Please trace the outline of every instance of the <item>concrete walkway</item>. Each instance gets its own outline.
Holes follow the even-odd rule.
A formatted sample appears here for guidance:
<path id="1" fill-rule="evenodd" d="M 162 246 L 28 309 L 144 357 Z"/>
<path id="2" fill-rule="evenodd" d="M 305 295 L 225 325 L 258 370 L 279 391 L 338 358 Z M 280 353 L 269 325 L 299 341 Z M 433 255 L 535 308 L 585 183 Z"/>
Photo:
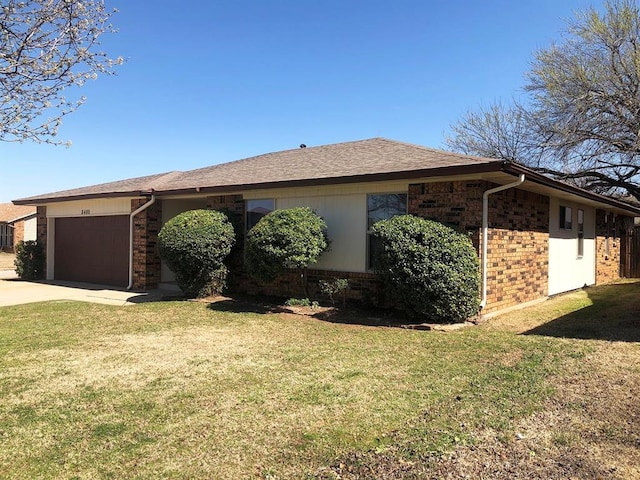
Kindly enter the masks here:
<path id="1" fill-rule="evenodd" d="M 120 306 L 159 300 L 163 297 L 172 293 L 159 290 L 139 293 L 113 287 L 73 282 L 45 281 L 32 282 L 20 280 L 13 270 L 0 270 L 0 307 L 53 300 L 72 300 Z"/>

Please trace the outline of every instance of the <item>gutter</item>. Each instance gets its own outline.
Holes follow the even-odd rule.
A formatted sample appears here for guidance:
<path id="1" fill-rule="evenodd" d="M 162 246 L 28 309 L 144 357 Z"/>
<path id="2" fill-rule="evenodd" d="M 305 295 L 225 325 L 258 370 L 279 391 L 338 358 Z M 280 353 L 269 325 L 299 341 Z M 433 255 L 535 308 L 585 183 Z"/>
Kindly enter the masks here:
<path id="1" fill-rule="evenodd" d="M 145 210 L 153 204 L 156 200 L 155 195 L 152 194 L 150 200 L 132 212 L 130 214 L 129 224 L 130 229 L 129 240 L 129 282 L 125 290 L 131 290 L 133 285 L 133 231 L 134 217 L 141 212 Z"/>
<path id="2" fill-rule="evenodd" d="M 520 174 L 520 175 L 518 180 L 512 183 L 493 188 L 488 190 L 483 193 L 482 231 L 482 260 L 481 264 L 482 276 L 482 299 L 480 305 L 481 310 L 486 306 L 487 300 L 487 286 L 488 244 L 488 199 L 489 195 L 521 185 L 525 180 L 525 174 Z"/>

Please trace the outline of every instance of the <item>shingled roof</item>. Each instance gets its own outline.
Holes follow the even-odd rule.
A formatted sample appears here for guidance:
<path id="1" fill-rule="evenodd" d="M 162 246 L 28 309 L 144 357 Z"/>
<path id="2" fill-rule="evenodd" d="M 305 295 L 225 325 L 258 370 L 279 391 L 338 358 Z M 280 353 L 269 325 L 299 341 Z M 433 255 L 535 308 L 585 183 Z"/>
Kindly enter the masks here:
<path id="1" fill-rule="evenodd" d="M 61 201 L 80 200 L 94 198 L 206 193 L 221 194 L 252 189 L 335 184 L 407 179 L 489 172 L 502 172 L 512 176 L 526 174 L 528 182 L 573 194 L 615 207 L 640 216 L 640 207 L 554 180 L 517 163 L 447 152 L 383 138 L 370 139 L 269 153 L 231 162 L 184 172 L 177 171 L 107 183 L 14 200 L 16 205 L 35 205 Z"/>
<path id="2" fill-rule="evenodd" d="M 36 207 L 32 206 L 15 205 L 11 203 L 0 203 L 0 222 L 5 223 L 10 223 L 32 215 L 36 214 Z"/>
<path id="3" fill-rule="evenodd" d="M 497 170 L 503 161 L 475 157 L 447 152 L 382 138 L 372 139 L 281 151 L 184 172 L 173 172 L 130 179 L 20 199 L 14 203 L 29 203 L 102 197 L 175 193 L 199 191 L 230 191 L 234 189 L 261 188 L 276 186 L 322 184 L 369 181 L 380 179 L 411 178 L 433 174 L 435 170 L 456 172 L 467 168 L 482 171 Z"/>

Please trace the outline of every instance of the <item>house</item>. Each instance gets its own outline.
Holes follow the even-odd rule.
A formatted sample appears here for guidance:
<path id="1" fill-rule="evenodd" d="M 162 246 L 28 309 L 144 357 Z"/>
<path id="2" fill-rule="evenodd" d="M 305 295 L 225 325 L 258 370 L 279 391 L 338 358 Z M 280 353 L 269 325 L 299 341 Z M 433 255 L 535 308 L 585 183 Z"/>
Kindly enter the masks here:
<path id="1" fill-rule="evenodd" d="M 13 251 L 16 245 L 21 241 L 36 240 L 36 206 L 15 205 L 11 203 L 2 203 L 0 206 L 0 250 Z"/>
<path id="2" fill-rule="evenodd" d="M 407 213 L 440 221 L 468 234 L 482 259 L 484 314 L 588 285 L 601 284 L 625 276 L 629 249 L 628 235 L 639 207 L 550 179 L 516 163 L 456 154 L 381 138 L 275 152 L 186 172 L 176 171 L 20 199 L 13 203 L 37 206 L 38 238 L 46 247 L 46 274 L 49 279 L 84 281 L 146 290 L 174 278 L 159 259 L 156 248 L 157 234 L 163 224 L 178 213 L 195 208 L 219 209 L 241 218 L 246 231 L 270 210 L 307 205 L 325 218 L 332 247 L 309 272 L 310 282 L 338 277 L 350 279 L 350 297 L 372 301 L 378 293 L 378 282 L 370 267 L 368 227 L 375 221 L 397 214 Z M 254 293 L 296 295 L 296 279 L 286 275 L 270 284 L 259 284 L 242 275 L 235 279 L 233 287 Z"/>

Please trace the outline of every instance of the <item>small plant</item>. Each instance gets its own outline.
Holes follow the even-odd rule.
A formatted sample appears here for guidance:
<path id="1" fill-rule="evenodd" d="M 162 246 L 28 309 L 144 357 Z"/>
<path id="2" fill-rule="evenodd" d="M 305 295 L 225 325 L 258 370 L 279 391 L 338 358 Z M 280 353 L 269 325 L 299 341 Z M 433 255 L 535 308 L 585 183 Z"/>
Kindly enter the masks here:
<path id="1" fill-rule="evenodd" d="M 286 307 L 287 306 L 312 307 L 310 308 L 315 309 L 319 308 L 319 303 L 316 301 L 311 302 L 308 298 L 289 298 L 285 303 Z"/>
<path id="2" fill-rule="evenodd" d="M 44 274 L 44 251 L 42 245 L 35 241 L 21 241 L 16 245 L 15 252 L 16 257 L 14 262 L 17 274 L 21 279 L 28 280 L 35 280 L 43 278 Z"/>
<path id="3" fill-rule="evenodd" d="M 346 292 L 349 288 L 349 284 L 348 279 L 340 278 L 335 278 L 331 281 L 320 280 L 319 283 L 320 289 L 322 293 L 328 295 L 331 301 L 333 306 L 335 306 L 335 302 L 336 296 L 341 296 L 343 308 L 346 303 Z"/>

